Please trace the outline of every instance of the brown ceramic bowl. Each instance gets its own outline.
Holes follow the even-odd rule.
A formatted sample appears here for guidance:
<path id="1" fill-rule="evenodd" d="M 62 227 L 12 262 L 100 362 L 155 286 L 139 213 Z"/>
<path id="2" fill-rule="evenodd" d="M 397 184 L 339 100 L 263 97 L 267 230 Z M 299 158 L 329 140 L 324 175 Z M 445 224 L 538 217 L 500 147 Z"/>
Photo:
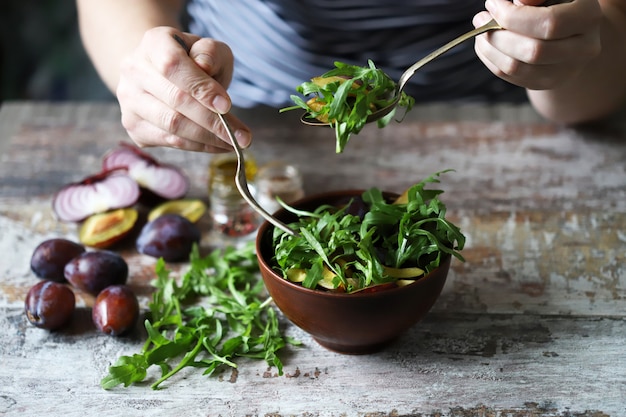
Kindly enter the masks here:
<path id="1" fill-rule="evenodd" d="M 375 292 L 346 294 L 327 292 L 309 289 L 285 279 L 272 269 L 274 252 L 272 242 L 273 226 L 265 221 L 259 229 L 256 241 L 257 255 L 263 280 L 268 291 L 277 306 L 289 320 L 312 336 L 320 345 L 337 352 L 349 354 L 365 354 L 380 350 L 424 317 L 438 299 L 446 280 L 450 265 L 450 256 L 446 257 L 439 267 L 423 278 L 410 285 Z M 361 195 L 363 190 L 348 190 L 328 193 L 307 197 L 291 204 L 295 208 L 313 210 L 322 204 L 341 204 Z M 287 223 L 294 221 L 296 216 L 282 209 L 274 214 L 281 220 Z M 397 195 L 385 193 L 386 197 L 392 199 Z"/>

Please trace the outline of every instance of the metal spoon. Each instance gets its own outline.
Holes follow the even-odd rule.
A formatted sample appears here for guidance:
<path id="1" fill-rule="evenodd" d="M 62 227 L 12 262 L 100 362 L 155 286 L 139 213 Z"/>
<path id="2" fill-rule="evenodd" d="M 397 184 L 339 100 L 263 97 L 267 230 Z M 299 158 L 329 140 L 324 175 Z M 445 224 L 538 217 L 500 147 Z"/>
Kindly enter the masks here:
<path id="1" fill-rule="evenodd" d="M 246 202 L 258 213 L 265 219 L 276 227 L 293 236 L 298 236 L 297 232 L 290 228 L 267 212 L 255 199 L 250 192 L 245 171 L 245 162 L 243 152 L 235 138 L 230 127 L 222 114 L 216 113 L 228 134 L 230 140 L 235 152 L 237 159 L 237 166 L 235 178 L 235 183 L 240 193 Z"/>
<path id="2" fill-rule="evenodd" d="M 481 26 L 461 35 L 432 52 L 412 65 L 403 73 L 398 81 L 393 101 L 386 106 L 368 115 L 367 119 L 367 123 L 373 122 L 389 114 L 397 105 L 403 90 L 409 80 L 415 73 L 418 69 L 445 53 L 454 47 L 467 40 L 489 31 L 504 29 L 493 19 Z M 329 123 L 320 121 L 309 116 L 306 112 L 300 120 L 305 124 L 315 126 L 328 126 Z"/>
<path id="3" fill-rule="evenodd" d="M 246 202 L 258 213 L 265 219 L 276 227 L 291 235 L 295 236 L 299 235 L 293 230 L 267 212 L 255 199 L 250 192 L 245 171 L 245 161 L 243 152 L 235 138 L 233 132 L 222 114 L 216 113 L 227 133 L 235 152 L 237 159 L 237 166 L 235 178 L 235 183 L 240 193 Z M 190 49 L 182 38 L 174 33 L 173 38 L 188 54 Z"/>

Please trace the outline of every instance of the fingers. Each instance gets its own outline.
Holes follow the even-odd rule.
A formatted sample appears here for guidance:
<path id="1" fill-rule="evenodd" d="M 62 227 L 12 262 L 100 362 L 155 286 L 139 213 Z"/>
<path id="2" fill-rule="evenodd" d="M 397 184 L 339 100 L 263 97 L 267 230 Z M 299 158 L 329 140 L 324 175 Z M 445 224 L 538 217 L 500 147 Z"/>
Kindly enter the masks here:
<path id="1" fill-rule="evenodd" d="M 529 38 L 509 30 L 505 30 L 491 36 L 479 37 L 476 41 L 478 48 L 484 51 L 485 56 L 495 56 L 495 52 L 498 51 L 508 56 L 512 59 L 531 64 L 540 65 L 557 64 L 564 61 L 575 59 L 586 60 L 597 55 L 599 51 L 599 30 L 588 31 L 577 35 L 561 39 L 546 40 Z M 486 13 L 482 15 L 477 15 L 474 22 L 478 25 L 490 18 Z M 489 46 L 493 47 L 494 51 L 490 51 Z"/>
<path id="2" fill-rule="evenodd" d="M 507 0 L 486 0 L 485 5 L 486 9 L 500 25 L 509 30 L 533 38 L 546 40 L 561 39 L 585 33 L 591 27 L 598 27 L 602 14 L 597 0 L 575 0 L 565 3 L 551 5 L 547 7 L 542 6 L 520 5 L 513 4 Z"/>
<path id="3" fill-rule="evenodd" d="M 230 100 L 226 90 L 232 76 L 233 58 L 229 48 L 225 44 L 208 39 L 202 39 L 194 35 L 179 32 L 171 28 L 156 28 L 146 33 L 142 42 L 133 55 L 123 62 L 117 95 L 122 111 L 122 123 L 133 140 L 140 146 L 166 146 L 193 151 L 220 152 L 231 150 L 230 141 L 214 112 L 227 113 L 230 109 Z M 250 131 L 241 121 L 229 114 L 227 117 L 241 146 L 248 147 L 251 140 Z"/>
<path id="4" fill-rule="evenodd" d="M 499 77 L 515 85 L 533 90 L 544 90 L 553 88 L 557 86 L 567 79 L 575 74 L 570 63 L 558 63 L 547 65 L 530 64 L 519 60 L 513 59 L 509 56 L 493 48 L 481 48 L 477 40 L 476 48 L 475 48 L 477 55 L 490 71 Z"/>
<path id="5" fill-rule="evenodd" d="M 161 44 L 166 39 L 165 45 L 160 46 L 162 53 L 149 55 L 150 60 L 156 71 L 180 89 L 191 95 L 194 99 L 207 108 L 215 112 L 226 113 L 230 110 L 230 100 L 224 86 L 220 85 L 220 81 L 212 76 L 218 74 L 222 75 L 228 71 L 232 72 L 232 64 L 233 58 L 229 48 L 223 43 L 208 39 L 194 41 L 189 48 L 189 54 L 174 38 L 175 32 L 169 38 L 161 33 L 149 30 L 146 34 L 148 44 Z M 196 57 L 200 56 L 213 64 L 208 68 L 200 68 L 190 55 L 192 51 Z M 200 46 L 195 44 L 202 42 Z M 224 69 L 219 65 L 225 65 Z"/>
<path id="6" fill-rule="evenodd" d="M 231 81 L 234 68 L 234 57 L 231 50 L 226 44 L 211 39 L 203 38 L 193 44 L 189 51 L 189 56 L 205 73 L 209 75 L 225 88 L 228 87 Z M 228 100 L 227 94 L 225 99 Z"/>
<path id="7" fill-rule="evenodd" d="M 550 89 L 558 86 L 582 70 L 588 61 L 600 53 L 600 20 L 597 15 L 602 14 L 596 0 L 574 0 L 570 3 L 558 4 L 547 7 L 543 6 L 516 5 L 506 0 L 487 0 L 486 5 L 488 11 L 475 16 L 473 23 L 477 26 L 492 18 L 496 19 L 506 30 L 496 31 L 476 37 L 475 50 L 482 62 L 497 76 L 519 86 L 531 89 Z"/>
<path id="8" fill-rule="evenodd" d="M 164 146 L 193 151 L 203 151 L 210 152 L 231 150 L 230 146 L 208 130 L 189 119 L 181 113 L 174 110 L 149 94 L 143 93 L 137 93 L 131 102 L 135 105 L 127 105 L 122 108 L 122 124 L 127 130 L 132 140 L 141 146 Z"/>

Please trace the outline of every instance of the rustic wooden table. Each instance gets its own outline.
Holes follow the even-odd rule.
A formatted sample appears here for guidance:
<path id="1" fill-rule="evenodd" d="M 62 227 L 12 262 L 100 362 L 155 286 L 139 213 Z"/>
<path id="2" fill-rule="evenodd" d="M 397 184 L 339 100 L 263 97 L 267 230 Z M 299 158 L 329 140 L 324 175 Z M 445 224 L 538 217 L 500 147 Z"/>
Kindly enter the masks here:
<path id="1" fill-rule="evenodd" d="M 61 186 L 95 172 L 105 151 L 126 139 L 115 104 L 76 103 L 60 104 L 5 102 L 0 114 L 0 415 L 216 416 L 237 415 L 490 416 L 577 417 L 626 416 L 626 123 L 622 117 L 592 128 L 573 130 L 542 122 L 528 106 L 455 106 L 433 105 L 417 108 L 404 121 L 381 130 L 371 126 L 352 139 L 343 155 L 334 154 L 334 134 L 329 130 L 300 126 L 296 116 L 278 115 L 272 110 L 243 111 L 240 116 L 252 126 L 256 139 L 251 150 L 260 163 L 276 159 L 288 160 L 302 171 L 307 193 L 331 189 L 376 186 L 396 192 L 438 170 L 452 168 L 457 171 L 443 176 L 444 200 L 468 238 L 464 264 L 454 260 L 444 291 L 430 314 L 385 351 L 370 355 L 348 356 L 327 351 L 286 321 L 286 333 L 303 341 L 304 346 L 284 350 L 285 375 L 279 376 L 263 362 L 242 361 L 239 369 L 208 378 L 193 370 L 184 370 L 156 392 L 143 385 L 104 391 L 98 384 L 118 355 L 136 353 L 142 344 L 141 337 L 112 338 L 98 333 L 89 322 L 89 297 L 78 294 L 79 309 L 69 329 L 52 333 L 29 325 L 23 312 L 24 296 L 37 280 L 28 267 L 32 251 L 41 240 L 52 237 L 76 238 L 75 227 L 55 221 L 50 206 L 52 194 Z M 156 148 L 150 151 L 167 162 L 183 165 L 192 182 L 191 195 L 205 197 L 206 169 L 210 156 Z M 124 254 L 131 268 L 130 280 L 145 306 L 155 261 L 129 251 Z"/>

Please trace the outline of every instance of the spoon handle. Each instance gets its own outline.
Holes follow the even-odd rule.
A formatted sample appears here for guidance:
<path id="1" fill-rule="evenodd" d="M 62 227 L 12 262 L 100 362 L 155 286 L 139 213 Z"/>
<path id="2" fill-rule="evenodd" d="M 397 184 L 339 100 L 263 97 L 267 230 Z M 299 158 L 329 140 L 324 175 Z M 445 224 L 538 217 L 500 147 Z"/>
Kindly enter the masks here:
<path id="1" fill-rule="evenodd" d="M 238 161 L 236 170 L 235 183 L 240 193 L 246 202 L 259 214 L 266 220 L 289 235 L 296 236 L 297 232 L 290 228 L 267 212 L 254 198 L 249 189 L 245 171 L 245 163 L 243 151 L 236 140 L 232 131 L 224 116 L 220 113 L 216 113 L 226 131 L 235 152 Z"/>
<path id="2" fill-rule="evenodd" d="M 474 37 L 489 31 L 501 29 L 503 28 L 493 19 L 481 26 L 463 34 L 430 53 L 415 63 L 404 72 L 401 76 L 398 83 L 398 90 L 402 91 L 407 82 L 420 67 L 431 61 L 463 42 Z"/>
<path id="3" fill-rule="evenodd" d="M 419 68 L 467 40 L 489 31 L 504 29 L 495 19 L 491 19 L 490 21 L 479 27 L 465 33 L 452 40 L 424 57 L 415 63 L 402 74 L 398 82 L 398 92 L 397 96 L 399 97 L 401 92 L 408 81 Z M 570 3 L 574 0 L 548 0 L 541 6 L 546 7 L 567 3 Z"/>

